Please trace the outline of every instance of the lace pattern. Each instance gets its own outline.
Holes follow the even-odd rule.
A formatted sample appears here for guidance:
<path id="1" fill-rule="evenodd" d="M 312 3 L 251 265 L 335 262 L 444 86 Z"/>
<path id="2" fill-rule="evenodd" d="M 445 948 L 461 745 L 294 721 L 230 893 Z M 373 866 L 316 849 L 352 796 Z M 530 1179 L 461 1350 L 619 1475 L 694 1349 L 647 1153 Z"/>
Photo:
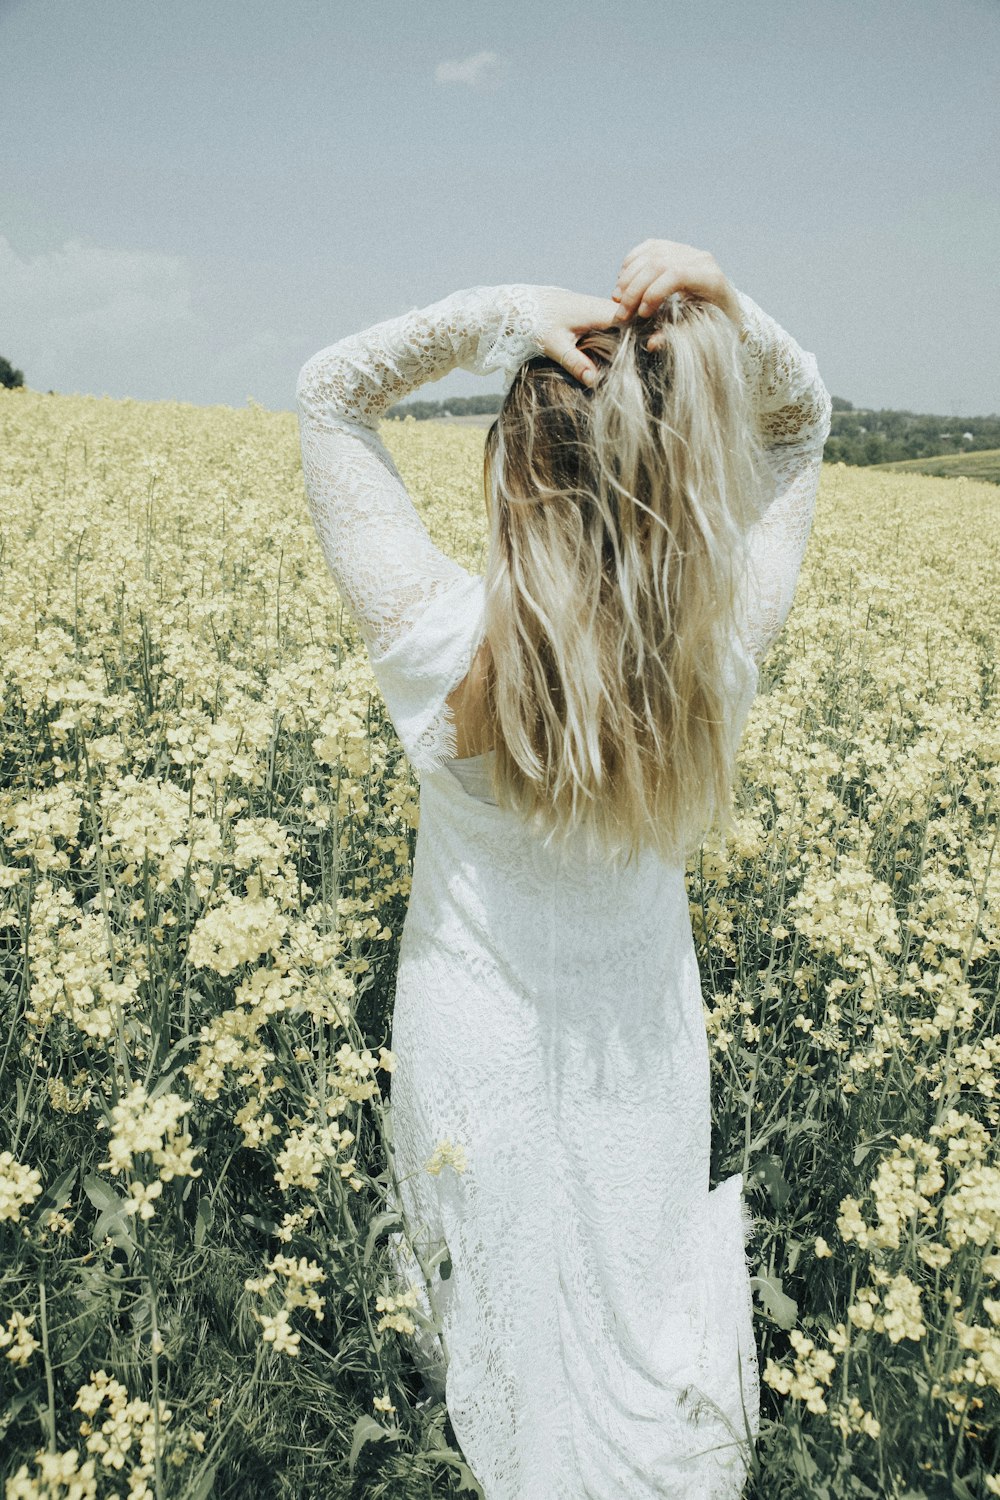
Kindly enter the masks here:
<path id="1" fill-rule="evenodd" d="M 305 481 L 311 514 L 335 583 L 359 623 L 392 720 L 421 780 L 421 818 L 393 1012 L 390 1114 L 400 1201 L 427 1257 L 446 1249 L 451 1273 L 427 1287 L 400 1234 L 390 1241 L 399 1281 L 414 1284 L 437 1331 L 422 1329 L 413 1352 L 432 1392 L 445 1397 L 463 1452 L 490 1500 L 739 1500 L 759 1422 L 760 1383 L 748 1260 L 753 1223 L 738 1174 L 709 1189 L 711 1123 L 708 1045 L 683 870 L 643 857 L 626 872 L 610 872 L 581 849 L 546 848 L 521 822 L 447 767 L 456 747 L 444 699 L 464 675 L 482 633 L 483 583 L 435 547 L 375 429 L 381 411 L 407 391 L 456 367 L 512 373 L 537 347 L 537 287 L 474 288 L 331 345 L 303 366 L 297 388 Z M 812 522 L 830 406 L 815 360 L 741 293 L 743 356 L 773 476 L 773 497 L 750 531 L 745 653 L 734 643 L 731 729 L 737 738 L 758 683 L 757 666 L 787 618 Z M 444 1138 L 466 1149 L 467 1167 L 430 1176 L 423 1167 Z"/>
<path id="2" fill-rule="evenodd" d="M 310 513 L 327 563 L 342 598 L 357 623 L 382 686 L 381 664 L 418 626 L 430 603 L 446 595 L 462 596 L 471 581 L 468 571 L 436 547 L 376 429 L 380 416 L 407 393 L 460 367 L 482 375 L 499 370 L 508 386 L 519 364 L 541 350 L 537 341 L 540 313 L 536 287 L 523 285 L 469 288 L 343 339 L 318 352 L 300 369 L 296 390 L 304 477 Z M 455 727 L 446 699 L 468 669 L 469 662 L 442 661 L 434 708 L 412 737 L 400 730 L 404 746 L 417 771 L 431 770 L 456 753 Z"/>
<path id="3" fill-rule="evenodd" d="M 759 1424 L 759 1377 L 746 1250 L 749 1222 L 738 1174 L 709 1191 L 709 1057 L 682 870 L 646 858 L 628 872 L 611 874 L 577 850 L 543 850 L 505 810 L 476 802 L 446 770 L 423 781 L 417 858 L 399 967 L 391 1044 L 396 1058 L 389 1105 L 401 1199 L 426 1259 L 445 1250 L 451 1274 L 427 1287 L 401 1239 L 393 1247 L 399 1279 L 417 1286 L 423 1311 L 438 1322 L 449 1357 L 432 1330 L 421 1330 L 413 1349 L 430 1391 L 445 1398 L 462 1450 L 490 1500 L 734 1500 L 746 1479 L 748 1441 Z M 431 1176 L 423 1169 L 437 1142 L 447 1138 L 466 1149 L 467 1168 Z"/>
<path id="4" fill-rule="evenodd" d="M 749 577 L 745 600 L 745 641 L 758 665 L 769 651 L 789 614 L 814 515 L 824 446 L 830 429 L 832 404 L 819 372 L 814 354 L 806 352 L 745 293 L 736 292 L 742 315 L 743 368 L 759 418 L 759 426 L 773 483 L 773 497 L 748 536 Z"/>

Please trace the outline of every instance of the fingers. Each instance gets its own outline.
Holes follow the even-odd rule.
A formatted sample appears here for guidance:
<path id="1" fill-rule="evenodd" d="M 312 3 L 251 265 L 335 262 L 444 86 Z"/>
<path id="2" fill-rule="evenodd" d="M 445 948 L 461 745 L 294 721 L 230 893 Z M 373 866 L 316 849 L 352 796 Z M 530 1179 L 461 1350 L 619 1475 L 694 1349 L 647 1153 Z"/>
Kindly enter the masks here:
<path id="1" fill-rule="evenodd" d="M 558 345 L 552 355 L 571 375 L 589 388 L 595 384 L 597 372 L 594 364 L 573 342 Z"/>
<path id="2" fill-rule="evenodd" d="M 641 317 L 650 315 L 673 292 L 679 289 L 683 283 L 683 278 L 671 272 L 663 272 L 646 287 L 637 306 L 637 313 Z"/>
<path id="3" fill-rule="evenodd" d="M 643 318 L 658 307 L 677 280 L 670 272 L 665 272 L 645 261 L 640 262 L 625 282 L 618 300 L 618 320 L 624 322 L 636 312 Z"/>
<path id="4" fill-rule="evenodd" d="M 648 258 L 647 254 L 652 248 L 656 242 L 648 238 L 635 247 L 623 258 L 613 295 L 617 301 L 617 296 L 629 279 L 633 278 L 641 259 Z"/>
<path id="5" fill-rule="evenodd" d="M 630 316 L 648 282 L 650 275 L 648 269 L 642 266 L 634 266 L 632 270 L 624 275 L 620 280 L 617 299 L 618 303 L 618 318 L 624 318 Z"/>
<path id="6" fill-rule="evenodd" d="M 564 363 L 564 367 L 584 385 L 591 389 L 596 383 L 597 373 L 596 368 L 588 358 L 577 350 L 574 357 Z"/>
<path id="7" fill-rule="evenodd" d="M 623 273 L 629 270 L 638 257 L 654 242 L 650 238 L 642 242 L 631 250 L 623 259 L 621 266 L 621 272 Z"/>

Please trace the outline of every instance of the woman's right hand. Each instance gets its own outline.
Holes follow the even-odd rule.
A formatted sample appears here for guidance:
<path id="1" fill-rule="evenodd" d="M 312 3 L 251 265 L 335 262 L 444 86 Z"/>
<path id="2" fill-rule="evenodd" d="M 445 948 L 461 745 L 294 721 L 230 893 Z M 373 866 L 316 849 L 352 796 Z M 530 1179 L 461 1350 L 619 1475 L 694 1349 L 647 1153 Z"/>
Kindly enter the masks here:
<path id="1" fill-rule="evenodd" d="M 716 304 L 735 321 L 739 322 L 740 310 L 733 288 L 710 253 L 681 243 L 667 240 L 646 239 L 625 256 L 612 297 L 620 305 L 615 321 L 624 322 L 636 312 L 640 317 L 650 317 L 673 292 L 688 291 Z M 664 335 L 653 334 L 646 347 L 655 350 L 663 344 Z"/>

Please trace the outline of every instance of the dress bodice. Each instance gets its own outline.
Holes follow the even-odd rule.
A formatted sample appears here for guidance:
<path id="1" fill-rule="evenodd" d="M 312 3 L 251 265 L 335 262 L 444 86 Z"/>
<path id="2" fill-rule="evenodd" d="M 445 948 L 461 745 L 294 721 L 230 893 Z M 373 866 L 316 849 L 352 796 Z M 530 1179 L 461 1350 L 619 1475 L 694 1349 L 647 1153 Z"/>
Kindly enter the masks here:
<path id="1" fill-rule="evenodd" d="M 481 802 L 497 806 L 491 787 L 491 772 L 495 751 L 491 750 L 471 757 L 453 758 L 446 762 L 447 767 L 457 778 L 468 795 Z"/>

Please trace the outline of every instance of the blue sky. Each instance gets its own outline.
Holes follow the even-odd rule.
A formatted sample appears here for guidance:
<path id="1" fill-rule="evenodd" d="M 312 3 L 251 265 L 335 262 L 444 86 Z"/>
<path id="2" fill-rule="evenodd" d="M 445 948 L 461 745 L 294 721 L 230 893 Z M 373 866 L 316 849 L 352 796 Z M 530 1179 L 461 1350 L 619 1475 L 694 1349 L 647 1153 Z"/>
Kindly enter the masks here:
<path id="1" fill-rule="evenodd" d="M 623 255 L 644 237 L 670 238 L 711 250 L 729 277 L 815 354 L 828 389 L 858 404 L 973 416 L 1000 411 L 1000 11 L 998 0 L 626 0 L 612 8 L 598 0 L 420 0 L 90 0 L 0 0 L 0 76 L 7 122 L 0 156 L 0 346 L 33 388 L 242 406 L 248 396 L 273 409 L 293 409 L 296 372 L 310 355 L 343 335 L 470 285 L 528 281 L 609 296 Z M 500 388 L 500 380 L 456 372 L 421 391 L 432 398 Z"/>

